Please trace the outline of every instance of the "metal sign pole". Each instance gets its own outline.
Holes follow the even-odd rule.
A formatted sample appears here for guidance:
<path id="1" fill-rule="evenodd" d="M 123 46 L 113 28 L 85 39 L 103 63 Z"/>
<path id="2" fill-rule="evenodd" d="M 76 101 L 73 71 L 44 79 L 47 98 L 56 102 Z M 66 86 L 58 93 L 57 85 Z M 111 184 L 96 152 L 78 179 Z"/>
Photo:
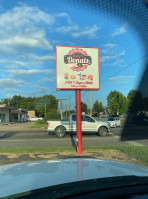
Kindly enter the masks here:
<path id="1" fill-rule="evenodd" d="M 75 92 L 76 98 L 76 121 L 77 137 L 77 143 L 78 141 L 77 146 L 77 152 L 79 155 L 82 154 L 82 135 L 81 120 L 81 92 L 80 90 L 76 90 Z"/>

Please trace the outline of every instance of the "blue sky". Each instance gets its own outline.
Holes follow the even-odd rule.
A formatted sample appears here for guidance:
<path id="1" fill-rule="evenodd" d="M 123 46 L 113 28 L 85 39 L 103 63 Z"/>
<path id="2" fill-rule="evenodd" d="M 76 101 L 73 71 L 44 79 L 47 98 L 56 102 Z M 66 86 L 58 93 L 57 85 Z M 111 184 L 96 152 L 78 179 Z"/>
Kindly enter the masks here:
<path id="1" fill-rule="evenodd" d="M 143 70 L 145 60 L 140 58 L 144 56 L 143 47 L 138 35 L 128 23 L 128 21 L 122 21 L 110 15 L 106 15 L 100 11 L 98 14 L 92 12 L 67 1 L 39 0 L 13 1 L 5 0 L 0 0 L 0 99 L 6 98 L 10 98 L 14 95 L 31 96 L 42 96 L 46 94 L 52 94 L 59 98 L 66 98 L 71 97 L 71 108 L 73 109 L 75 105 L 75 91 L 56 91 L 56 62 L 55 51 L 56 45 L 80 46 L 93 47 L 99 47 L 100 55 L 100 83 L 101 89 L 98 91 L 92 91 L 92 105 L 96 99 L 97 100 L 102 101 L 105 107 L 107 105 L 106 98 L 111 90 L 117 90 L 122 92 L 126 97 L 130 89 L 135 89 L 137 86 Z M 86 103 L 89 92 L 84 90 L 81 94 L 82 100 Z"/>

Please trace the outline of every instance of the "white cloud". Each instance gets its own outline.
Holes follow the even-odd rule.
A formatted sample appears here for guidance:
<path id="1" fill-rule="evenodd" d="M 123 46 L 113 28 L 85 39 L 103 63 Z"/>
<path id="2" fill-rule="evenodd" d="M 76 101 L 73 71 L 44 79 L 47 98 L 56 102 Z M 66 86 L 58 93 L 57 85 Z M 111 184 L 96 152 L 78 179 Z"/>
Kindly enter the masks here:
<path id="1" fill-rule="evenodd" d="M 55 55 L 50 55 L 40 56 L 32 55 L 33 60 L 40 61 L 55 61 L 56 59 Z"/>
<path id="2" fill-rule="evenodd" d="M 37 94 L 41 93 L 39 94 L 41 94 L 49 92 L 47 91 L 49 90 L 45 87 L 38 87 L 38 90 L 36 91 L 32 91 L 32 93 Z"/>
<path id="3" fill-rule="evenodd" d="M 119 56 L 117 57 L 125 55 L 125 51 L 124 50 L 120 53 L 116 55 Z"/>
<path id="4" fill-rule="evenodd" d="M 22 5 L 20 6 L 15 7 L 11 10 L 9 10 L 3 14 L 0 15 L 0 26 L 6 28 L 8 30 L 16 28 L 23 27 L 28 24 L 28 26 L 31 22 L 38 23 L 45 23 L 49 25 L 53 24 L 55 22 L 55 18 L 53 16 L 42 11 L 37 7 L 30 7 L 26 5 Z M 7 23 L 7 27 L 6 25 Z"/>
<path id="5" fill-rule="evenodd" d="M 114 55 L 118 57 L 119 56 L 125 55 L 125 51 L 123 50 L 122 49 L 119 45 L 118 47 L 118 44 L 113 44 L 109 43 L 104 45 L 105 48 L 102 50 L 101 51 L 102 53 L 107 54 Z"/>
<path id="6" fill-rule="evenodd" d="M 35 7 L 30 7 L 25 5 L 21 5 L 14 8 L 0 15 L 0 47 L 1 45 L 0 52 L 5 55 L 9 55 L 20 54 L 23 52 L 28 53 L 28 49 L 34 49 L 39 48 L 45 50 L 49 50 L 54 49 L 46 38 L 45 30 L 43 29 L 43 25 L 52 25 L 55 21 L 54 17 L 40 10 L 39 8 Z"/>
<path id="7" fill-rule="evenodd" d="M 109 43 L 104 45 L 105 49 L 101 50 L 102 53 L 106 54 L 111 53 L 109 54 L 113 54 L 114 51 L 113 50 L 117 45 L 118 44 L 113 44 Z"/>
<path id="8" fill-rule="evenodd" d="M 67 33 L 73 31 L 75 31 L 79 29 L 78 26 L 62 26 L 60 27 L 59 27 L 55 30 L 60 33 L 62 33 L 60 34 Z"/>
<path id="9" fill-rule="evenodd" d="M 24 77 L 24 78 L 33 76 L 34 75 L 41 74 L 39 73 L 51 74 L 53 71 L 51 69 L 43 70 L 34 69 L 30 70 L 15 70 L 17 71 L 12 70 L 8 70 L 8 71 L 12 76 L 17 77 Z"/>
<path id="10" fill-rule="evenodd" d="M 15 60 L 11 60 L 1 59 L 0 62 L 1 63 L 5 64 L 8 63 L 17 65 L 21 66 L 25 66 L 28 65 L 24 62 Z"/>
<path id="11" fill-rule="evenodd" d="M 64 12 L 60 13 L 56 16 L 61 17 L 66 17 L 69 24 L 73 22 L 72 21 L 70 15 L 67 13 Z"/>
<path id="12" fill-rule="evenodd" d="M 22 84 L 25 82 L 11 79 L 0 79 L 0 88 L 6 88 L 4 89 L 8 88 L 6 89 L 10 88 L 17 87 L 22 87 Z"/>
<path id="13" fill-rule="evenodd" d="M 24 93 L 24 91 L 19 90 L 15 89 L 7 88 L 5 90 L 9 92 L 18 93 Z"/>
<path id="14" fill-rule="evenodd" d="M 60 33 L 60 34 L 64 34 L 69 33 L 73 36 L 72 37 L 76 38 L 84 36 L 88 36 L 90 38 L 94 38 L 96 36 L 96 32 L 101 28 L 96 25 L 94 25 L 90 27 L 86 26 L 88 27 L 82 27 L 84 28 L 77 26 L 79 25 L 72 25 L 70 26 L 62 26 L 57 28 L 56 31 Z"/>
<path id="15" fill-rule="evenodd" d="M 120 35 L 121 34 L 125 34 L 123 33 L 127 32 L 127 24 L 125 24 L 121 27 L 116 29 L 112 34 L 112 36 Z"/>
<path id="16" fill-rule="evenodd" d="M 24 47 L 26 51 L 26 48 L 39 48 L 47 50 L 49 50 L 53 48 L 49 43 L 44 37 L 44 33 L 40 31 L 41 32 L 35 33 L 31 33 L 33 34 L 29 36 L 19 35 L 10 37 L 6 39 L 0 40 L 0 45 L 2 50 L 5 51 L 6 49 L 13 52 L 15 50 L 19 50 L 20 48 L 23 52 L 23 49 Z"/>
<path id="17" fill-rule="evenodd" d="M 118 65 L 125 62 L 123 61 L 125 60 L 119 59 L 117 59 L 112 63 L 106 65 L 114 66 Z"/>
<path id="18" fill-rule="evenodd" d="M 24 62 L 19 61 L 15 60 L 11 60 L 13 61 L 10 61 L 10 63 L 21 66 L 25 66 L 28 65 Z"/>
<path id="19" fill-rule="evenodd" d="M 72 46 L 76 46 L 76 43 L 70 41 L 66 41 L 67 44 Z"/>
<path id="20" fill-rule="evenodd" d="M 127 83 L 130 81 L 128 80 L 132 78 L 135 76 L 116 76 L 118 77 L 109 78 L 108 81 L 118 83 Z"/>
<path id="21" fill-rule="evenodd" d="M 109 53 L 113 55 L 109 56 L 104 56 L 100 58 L 100 62 L 101 64 L 105 64 L 105 62 L 110 61 L 112 61 L 114 59 L 116 60 L 112 63 L 107 63 L 107 65 L 117 65 L 124 62 L 123 60 L 119 59 L 119 57 L 125 55 L 125 51 L 123 51 L 117 54 L 115 53 Z"/>
<path id="22" fill-rule="evenodd" d="M 101 56 L 100 63 L 103 63 L 109 60 L 114 59 L 117 57 L 115 56 L 103 56 L 102 58 Z"/>
<path id="23" fill-rule="evenodd" d="M 51 82 L 55 81 L 56 77 L 48 78 L 46 77 L 42 79 L 42 81 L 47 82 Z"/>
<path id="24" fill-rule="evenodd" d="M 104 45 L 106 47 L 113 48 L 118 44 L 113 44 L 109 43 Z"/>
<path id="25" fill-rule="evenodd" d="M 94 38 L 96 36 L 96 32 L 101 28 L 96 25 L 91 26 L 93 27 L 86 27 L 82 28 L 81 26 L 81 31 L 79 27 L 79 31 L 74 33 L 72 33 L 72 36 L 76 38 L 84 36 L 88 36 L 90 38 Z"/>
<path id="26" fill-rule="evenodd" d="M 58 17 L 65 17 L 66 15 L 66 17 L 70 15 L 64 12 L 61 13 L 60 14 L 59 12 Z"/>
<path id="27" fill-rule="evenodd" d="M 9 72 L 13 71 L 11 70 L 15 71 L 23 67 L 27 68 L 25 69 L 30 69 L 30 65 L 32 69 L 34 66 L 37 67 L 37 65 L 41 65 L 46 61 L 55 61 L 56 59 L 55 55 L 48 55 L 42 56 L 38 56 L 34 54 L 29 54 L 28 56 L 24 57 L 20 57 L 19 59 L 24 61 L 15 60 L 11 59 L 0 59 L 1 68 L 3 67 L 4 69 L 4 67 L 8 68 Z"/>

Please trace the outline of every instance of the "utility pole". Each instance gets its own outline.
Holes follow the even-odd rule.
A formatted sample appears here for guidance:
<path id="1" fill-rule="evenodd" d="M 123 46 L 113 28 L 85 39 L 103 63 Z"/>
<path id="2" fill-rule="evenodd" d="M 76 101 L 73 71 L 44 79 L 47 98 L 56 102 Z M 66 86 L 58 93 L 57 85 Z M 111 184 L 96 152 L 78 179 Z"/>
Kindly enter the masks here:
<path id="1" fill-rule="evenodd" d="M 67 102 L 66 104 L 66 120 L 67 118 Z"/>
<path id="2" fill-rule="evenodd" d="M 90 92 L 90 116 L 92 116 L 92 112 L 91 103 L 91 90 Z"/>
<path id="3" fill-rule="evenodd" d="M 89 115 L 89 109 L 88 106 L 89 108 L 88 102 L 89 104 L 88 99 L 88 92 L 87 95 L 87 100 L 86 98 L 87 102 L 87 112 Z"/>
<path id="4" fill-rule="evenodd" d="M 61 108 L 61 121 L 63 118 L 63 113 L 62 115 L 63 111 L 62 99 L 60 100 Z"/>
<path id="5" fill-rule="evenodd" d="M 60 104 L 61 112 L 61 121 L 63 118 L 63 107 L 62 100 L 68 100 L 66 99 L 57 99 L 60 100 Z"/>
<path id="6" fill-rule="evenodd" d="M 45 104 L 45 117 L 46 115 L 46 102 Z"/>
<path id="7" fill-rule="evenodd" d="M 72 97 L 68 97 L 69 99 L 69 116 L 70 114 L 70 98 Z"/>

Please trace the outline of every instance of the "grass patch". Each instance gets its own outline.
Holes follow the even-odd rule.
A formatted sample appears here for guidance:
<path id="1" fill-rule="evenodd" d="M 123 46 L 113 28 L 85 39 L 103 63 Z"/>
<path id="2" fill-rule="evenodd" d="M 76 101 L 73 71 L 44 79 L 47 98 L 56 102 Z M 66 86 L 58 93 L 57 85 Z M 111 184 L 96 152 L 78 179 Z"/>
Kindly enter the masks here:
<path id="1" fill-rule="evenodd" d="M 148 147 L 140 146 L 132 146 L 132 148 L 129 147 L 131 146 L 125 146 L 121 148 L 119 148 L 120 151 L 125 153 L 127 154 L 131 157 L 133 157 L 137 159 L 138 160 L 139 160 L 144 163 L 148 166 Z"/>
<path id="2" fill-rule="evenodd" d="M 30 128 L 45 128 L 47 126 L 45 125 L 47 124 L 43 123 L 44 124 L 40 123 L 37 122 L 33 124 Z"/>
<path id="3" fill-rule="evenodd" d="M 106 150 L 115 149 L 113 150 L 118 150 L 128 155 L 129 157 L 134 158 L 135 158 L 140 161 L 146 166 L 148 166 L 148 147 L 146 146 L 107 146 L 93 147 L 89 146 L 91 147 L 83 147 L 83 151 L 91 151 Z M 55 147 L 43 148 L 37 147 L 39 148 L 0 148 L 0 153 L 18 154 L 38 153 L 58 152 L 64 152 L 68 151 L 68 152 L 72 151 L 75 152 L 75 149 L 72 147 Z"/>
<path id="4" fill-rule="evenodd" d="M 88 151 L 92 150 L 96 150 L 97 151 L 98 149 L 107 150 L 111 149 L 118 150 L 126 154 L 130 157 L 134 157 L 135 158 L 143 163 L 148 166 L 148 147 L 146 146 L 102 146 L 100 147 L 84 147 L 83 151 L 84 150 L 88 150 Z"/>
<path id="5" fill-rule="evenodd" d="M 74 151 L 74 148 L 72 147 L 51 147 L 47 148 L 46 146 L 46 148 L 42 147 L 37 147 L 35 148 L 0 148 L 0 153 L 5 153 L 16 154 L 20 154 L 35 153 L 44 153 L 53 152 L 57 152 L 61 153 L 59 152 L 70 151 Z"/>

